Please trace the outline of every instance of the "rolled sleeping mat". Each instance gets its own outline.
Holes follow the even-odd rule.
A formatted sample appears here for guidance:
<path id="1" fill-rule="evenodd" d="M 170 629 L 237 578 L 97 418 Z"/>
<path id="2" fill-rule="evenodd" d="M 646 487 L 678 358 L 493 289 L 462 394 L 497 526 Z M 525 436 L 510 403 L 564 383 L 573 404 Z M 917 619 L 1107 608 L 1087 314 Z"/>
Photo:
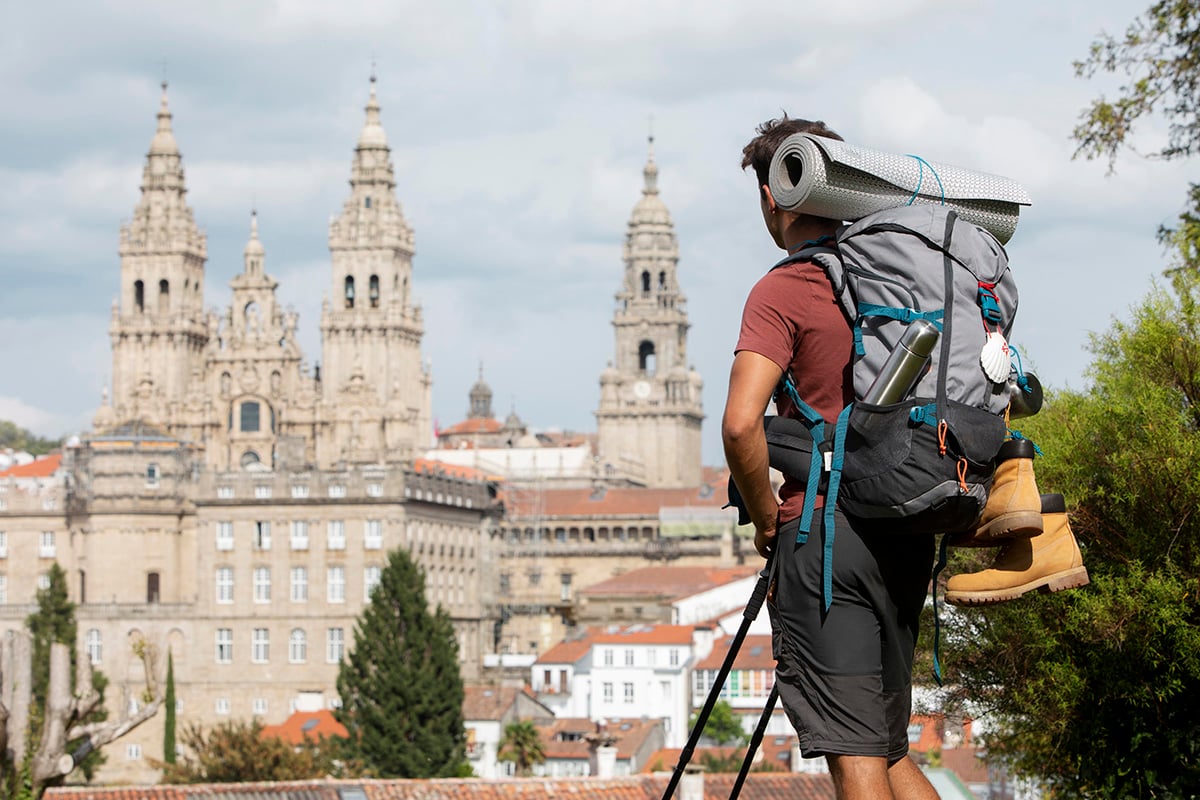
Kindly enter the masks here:
<path id="1" fill-rule="evenodd" d="M 963 218 L 989 231 L 1003 244 L 1013 237 L 1021 206 L 1032 204 L 1026 189 L 1010 178 L 926 160 L 918 156 L 889 153 L 851 145 L 834 139 L 800 133 L 788 137 L 777 150 L 769 169 L 769 187 L 777 204 L 785 210 L 849 222 L 880 210 L 914 204 L 942 204 L 952 207 Z"/>

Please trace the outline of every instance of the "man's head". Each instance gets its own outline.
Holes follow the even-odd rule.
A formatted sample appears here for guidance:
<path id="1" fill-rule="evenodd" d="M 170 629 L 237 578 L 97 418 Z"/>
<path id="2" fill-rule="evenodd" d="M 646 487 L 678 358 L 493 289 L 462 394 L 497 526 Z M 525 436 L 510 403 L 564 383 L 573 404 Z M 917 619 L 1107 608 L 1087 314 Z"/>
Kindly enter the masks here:
<path id="1" fill-rule="evenodd" d="M 760 188 L 768 184 L 770 164 L 778 148 L 788 137 L 798 133 L 806 133 L 843 141 L 842 137 L 826 126 L 824 122 L 793 118 L 789 118 L 785 111 L 781 118 L 769 120 L 759 125 L 756 129 L 757 136 L 746 145 L 743 150 L 742 168 L 753 167 Z"/>

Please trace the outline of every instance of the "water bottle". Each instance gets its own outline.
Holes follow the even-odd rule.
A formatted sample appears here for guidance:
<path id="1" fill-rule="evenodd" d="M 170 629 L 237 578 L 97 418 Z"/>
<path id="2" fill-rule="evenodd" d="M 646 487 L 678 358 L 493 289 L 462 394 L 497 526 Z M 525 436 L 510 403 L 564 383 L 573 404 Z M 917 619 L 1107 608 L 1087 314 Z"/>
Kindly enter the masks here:
<path id="1" fill-rule="evenodd" d="M 900 402 L 908 396 L 920 378 L 929 360 L 940 333 L 936 325 L 926 319 L 917 319 L 911 323 L 881 369 L 878 375 L 862 399 L 866 403 L 874 405 L 886 405 Z"/>

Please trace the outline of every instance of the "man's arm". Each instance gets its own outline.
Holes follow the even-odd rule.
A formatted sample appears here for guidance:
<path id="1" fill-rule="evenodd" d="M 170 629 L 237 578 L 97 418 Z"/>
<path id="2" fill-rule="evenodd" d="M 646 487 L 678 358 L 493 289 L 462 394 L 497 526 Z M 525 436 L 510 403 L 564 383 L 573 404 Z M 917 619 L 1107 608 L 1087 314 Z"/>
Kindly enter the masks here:
<path id="1" fill-rule="evenodd" d="M 769 479 L 768 451 L 762 419 L 777 384 L 782 375 L 782 369 L 767 357 L 751 351 L 743 350 L 736 354 L 731 371 L 727 400 L 722 423 L 722 434 L 726 459 L 734 481 L 745 502 L 756 531 L 755 545 L 760 555 L 766 557 L 776 533 L 778 501 Z"/>

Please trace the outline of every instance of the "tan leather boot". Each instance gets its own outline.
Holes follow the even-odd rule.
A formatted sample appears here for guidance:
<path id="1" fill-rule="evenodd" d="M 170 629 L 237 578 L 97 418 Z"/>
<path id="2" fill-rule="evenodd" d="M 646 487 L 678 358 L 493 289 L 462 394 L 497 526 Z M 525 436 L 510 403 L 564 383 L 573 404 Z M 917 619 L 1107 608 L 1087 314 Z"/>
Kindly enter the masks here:
<path id="1" fill-rule="evenodd" d="M 1027 538 L 1043 532 L 1041 501 L 1034 474 L 1033 463 L 1035 452 L 1033 443 L 1025 439 L 1011 439 L 1003 443 L 998 454 L 996 471 L 984 510 L 975 530 L 953 536 L 948 545 L 956 547 L 992 547 L 1016 538 Z"/>
<path id="2" fill-rule="evenodd" d="M 978 572 L 951 576 L 947 583 L 945 599 L 950 604 L 972 606 L 992 604 L 1015 599 L 1032 590 L 1054 592 L 1086 585 L 1089 580 L 1078 545 L 1070 528 L 1062 494 L 1041 495 L 1044 532 L 1030 538 L 1012 540 L 1001 548 L 990 568 Z"/>

